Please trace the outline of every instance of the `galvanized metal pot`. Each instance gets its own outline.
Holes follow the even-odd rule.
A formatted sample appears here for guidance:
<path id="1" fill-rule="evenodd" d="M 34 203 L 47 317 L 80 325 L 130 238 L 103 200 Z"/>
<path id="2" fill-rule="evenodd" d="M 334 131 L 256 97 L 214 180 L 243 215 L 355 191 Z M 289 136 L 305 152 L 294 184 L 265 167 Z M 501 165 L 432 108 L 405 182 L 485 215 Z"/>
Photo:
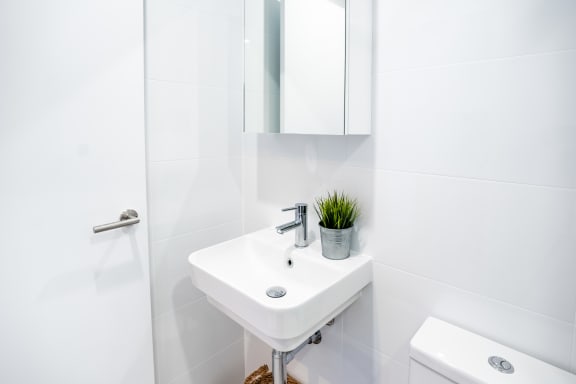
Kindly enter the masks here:
<path id="1" fill-rule="evenodd" d="M 322 250 L 322 255 L 327 258 L 338 260 L 348 258 L 350 255 L 351 240 L 353 227 L 342 229 L 332 229 L 326 228 L 320 225 L 320 231 Z"/>

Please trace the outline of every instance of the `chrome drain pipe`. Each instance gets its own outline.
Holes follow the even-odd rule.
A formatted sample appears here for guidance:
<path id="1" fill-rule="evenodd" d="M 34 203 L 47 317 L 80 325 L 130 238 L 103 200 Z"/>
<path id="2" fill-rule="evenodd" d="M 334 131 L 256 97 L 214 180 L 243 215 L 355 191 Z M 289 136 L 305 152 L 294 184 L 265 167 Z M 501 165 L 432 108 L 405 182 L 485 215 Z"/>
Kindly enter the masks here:
<path id="1" fill-rule="evenodd" d="M 304 342 L 296 348 L 294 350 L 287 352 L 285 352 L 285 358 L 286 364 L 290 363 L 293 360 L 297 353 L 307 345 L 312 344 L 319 344 L 322 340 L 322 336 L 320 331 L 316 331 L 315 333 Z"/>
<path id="2" fill-rule="evenodd" d="M 319 344 L 322 340 L 322 336 L 320 331 L 316 331 L 313 335 L 308 338 L 307 340 L 291 351 L 285 352 L 278 351 L 274 349 L 272 352 L 272 362 L 273 384 L 287 384 L 287 370 L 286 368 L 287 364 L 293 360 L 297 353 L 307 345 L 312 344 Z"/>
<path id="3" fill-rule="evenodd" d="M 274 349 L 272 352 L 272 366 L 273 380 L 273 384 L 287 384 L 287 372 L 286 368 L 287 362 L 286 364 L 285 355 L 289 352 L 281 352 Z"/>

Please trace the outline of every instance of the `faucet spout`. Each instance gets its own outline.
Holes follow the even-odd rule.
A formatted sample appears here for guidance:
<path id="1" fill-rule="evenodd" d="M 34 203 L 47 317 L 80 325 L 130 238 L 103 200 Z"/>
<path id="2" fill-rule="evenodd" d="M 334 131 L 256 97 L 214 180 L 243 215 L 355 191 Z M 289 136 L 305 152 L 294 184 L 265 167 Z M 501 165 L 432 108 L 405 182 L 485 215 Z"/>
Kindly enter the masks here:
<path id="1" fill-rule="evenodd" d="M 290 222 L 276 227 L 277 234 L 283 234 L 294 229 L 295 229 L 303 224 L 301 220 L 297 220 Z"/>
<path id="2" fill-rule="evenodd" d="M 283 234 L 294 229 L 295 231 L 295 247 L 305 247 L 308 245 L 307 222 L 307 204 L 302 203 L 298 203 L 293 207 L 283 209 L 283 211 L 294 210 L 295 212 L 295 216 L 294 221 L 276 227 L 277 234 Z"/>

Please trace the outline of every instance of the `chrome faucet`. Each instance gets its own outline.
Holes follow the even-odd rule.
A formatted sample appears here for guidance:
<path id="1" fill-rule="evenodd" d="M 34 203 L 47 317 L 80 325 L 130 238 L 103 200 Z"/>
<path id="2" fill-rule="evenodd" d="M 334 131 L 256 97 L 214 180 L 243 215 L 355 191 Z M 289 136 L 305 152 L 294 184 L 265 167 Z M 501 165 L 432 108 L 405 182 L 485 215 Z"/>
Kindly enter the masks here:
<path id="1" fill-rule="evenodd" d="M 307 204 L 303 203 L 298 203 L 293 207 L 282 209 L 282 211 L 286 211 L 295 210 L 295 217 L 294 221 L 281 225 L 276 227 L 277 233 L 283 234 L 293 229 L 296 229 L 295 236 L 295 247 L 304 247 L 308 246 L 307 219 Z"/>

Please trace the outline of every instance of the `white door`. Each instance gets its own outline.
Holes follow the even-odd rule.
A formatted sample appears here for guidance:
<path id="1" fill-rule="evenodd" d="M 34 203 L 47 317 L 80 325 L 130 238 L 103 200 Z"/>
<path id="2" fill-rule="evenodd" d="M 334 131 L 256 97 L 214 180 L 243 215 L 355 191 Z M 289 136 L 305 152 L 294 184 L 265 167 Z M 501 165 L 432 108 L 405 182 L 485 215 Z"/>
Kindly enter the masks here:
<path id="1" fill-rule="evenodd" d="M 0 384 L 151 384 L 154 380 L 152 349 L 146 203 L 144 107 L 143 5 L 141 0 L 1 0 L 0 5 Z M 136 209 L 142 220 L 139 224 L 98 234 L 92 232 L 93 226 L 117 220 L 121 212 L 127 208 Z"/>

